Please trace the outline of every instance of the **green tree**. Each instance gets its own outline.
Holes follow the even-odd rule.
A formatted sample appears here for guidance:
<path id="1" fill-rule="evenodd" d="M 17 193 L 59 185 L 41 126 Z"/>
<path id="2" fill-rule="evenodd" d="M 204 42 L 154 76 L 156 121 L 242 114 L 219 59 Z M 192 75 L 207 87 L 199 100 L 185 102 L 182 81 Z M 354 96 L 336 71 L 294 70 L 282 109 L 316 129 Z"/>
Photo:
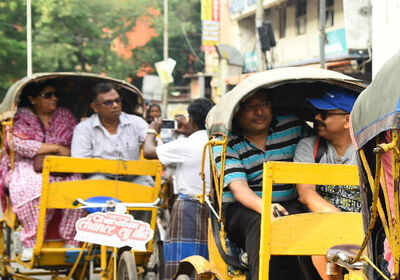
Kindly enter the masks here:
<path id="1" fill-rule="evenodd" d="M 84 1 L 80 0 L 36 0 L 35 5 L 38 15 L 35 23 L 34 44 L 34 61 L 35 71 L 71 71 L 102 72 L 109 73 L 120 67 L 122 63 L 121 59 L 111 50 L 111 44 L 115 38 L 122 36 L 125 42 L 124 34 L 134 26 L 137 18 L 146 13 L 146 8 L 150 6 L 152 1 L 134 0 L 127 1 L 109 0 Z M 128 73 L 119 73 L 119 78 L 126 77 Z M 124 62 L 129 64 L 129 60 Z"/>
<path id="2" fill-rule="evenodd" d="M 0 80 L 0 100 L 10 85 L 16 80 L 25 75 L 26 71 L 26 33 L 24 32 L 25 20 L 25 14 L 26 6 L 24 5 L 24 1 L 14 0 L 9 0 L 0 2 Z"/>
<path id="3" fill-rule="evenodd" d="M 124 79 L 128 77 L 135 78 L 138 71 L 145 65 L 154 67 L 154 63 L 163 59 L 163 34 L 162 0 L 36 0 L 32 2 L 33 16 L 33 72 L 80 71 L 99 73 L 103 73 L 116 78 Z M 178 62 L 174 72 L 175 82 L 179 84 L 183 83 L 183 74 L 189 71 L 195 72 L 202 71 L 201 33 L 200 6 L 200 0 L 169 0 L 169 56 Z M 0 2 L 0 65 L 3 74 L 0 78 L 0 89 L 3 95 L 12 82 L 26 75 L 26 34 L 25 21 L 26 11 L 25 0 L 10 0 Z M 136 44 L 131 48 L 124 49 L 123 56 L 113 46 L 117 40 L 121 45 L 127 46 L 141 39 L 134 36 L 140 36 L 133 32 L 138 20 L 145 15 L 157 34 L 143 46 Z M 150 8 L 158 9 L 158 16 L 151 12 Z"/>
<path id="4" fill-rule="evenodd" d="M 204 71 L 204 54 L 201 50 L 201 17 L 200 13 L 201 9 L 201 0 L 188 0 L 184 1 L 178 0 L 169 0 L 169 56 L 178 62 L 173 73 L 175 84 L 180 84 L 184 83 L 183 76 L 186 73 L 191 72 L 195 73 Z M 153 39 L 149 46 L 156 51 L 151 53 L 159 54 L 158 59 L 162 61 L 162 41 L 163 39 L 161 35 L 159 38 L 153 38 Z M 162 12 L 162 1 L 159 1 L 159 8 Z M 162 23 L 158 24 L 161 28 L 160 32 L 162 32 Z M 162 21 L 162 17 L 158 20 Z"/>

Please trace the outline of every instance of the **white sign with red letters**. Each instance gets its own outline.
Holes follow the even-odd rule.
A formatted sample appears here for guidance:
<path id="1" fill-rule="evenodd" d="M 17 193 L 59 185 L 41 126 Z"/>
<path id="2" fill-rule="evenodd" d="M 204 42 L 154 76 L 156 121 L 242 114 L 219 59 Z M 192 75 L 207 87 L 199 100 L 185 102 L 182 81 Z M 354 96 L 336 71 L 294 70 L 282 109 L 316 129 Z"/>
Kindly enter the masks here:
<path id="1" fill-rule="evenodd" d="M 149 224 L 139 220 L 135 220 L 131 215 L 113 212 L 108 212 L 104 213 L 100 212 L 96 212 L 88 215 L 85 217 L 78 220 L 75 226 L 77 233 L 75 237 L 76 241 L 86 242 L 118 248 L 128 246 L 137 251 L 145 251 L 147 242 L 152 239 L 154 233 Z"/>

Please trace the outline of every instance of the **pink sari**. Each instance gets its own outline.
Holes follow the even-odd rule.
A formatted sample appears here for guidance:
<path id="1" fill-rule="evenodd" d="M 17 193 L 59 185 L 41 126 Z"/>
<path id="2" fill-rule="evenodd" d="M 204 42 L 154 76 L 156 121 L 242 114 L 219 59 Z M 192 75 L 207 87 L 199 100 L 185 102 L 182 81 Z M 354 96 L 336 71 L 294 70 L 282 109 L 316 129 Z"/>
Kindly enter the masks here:
<path id="1" fill-rule="evenodd" d="M 387 188 L 388 197 L 389 199 L 390 209 L 392 217 L 395 217 L 394 204 L 394 187 L 393 183 L 392 160 L 392 151 L 389 151 L 382 156 L 383 167 Z M 392 275 L 394 271 L 394 261 L 392 253 L 389 244 L 387 237 L 384 242 L 384 257 L 388 264 L 388 270 Z M 391 142 L 391 138 L 390 131 L 387 131 L 385 137 L 387 143 Z M 391 222 L 393 221 L 388 221 Z"/>
<path id="2" fill-rule="evenodd" d="M 23 225 L 20 238 L 26 248 L 32 248 L 35 246 L 36 238 L 41 191 L 42 191 L 42 174 L 35 172 L 33 166 L 34 158 L 43 143 L 62 145 L 69 148 L 72 140 L 73 130 L 77 122 L 69 110 L 62 108 L 57 108 L 54 112 L 47 128 L 43 126 L 40 120 L 32 111 L 27 108 L 20 108 L 15 116 L 12 139 L 13 150 L 15 151 L 15 162 L 13 170 L 8 169 L 4 178 L 3 178 L 8 187 L 13 210 Z M 74 240 L 75 232 L 75 222 L 82 216 L 83 210 L 62 209 L 60 225 L 58 230 L 61 238 L 71 245 L 76 246 L 80 244 Z M 75 174 L 67 177 L 51 176 L 49 181 L 79 180 L 81 176 Z M 54 214 L 56 209 L 48 209 L 46 216 L 46 229 Z"/>
<path id="3" fill-rule="evenodd" d="M 70 147 L 72 138 L 73 130 L 77 122 L 70 111 L 64 108 L 57 108 L 54 112 L 50 121 L 48 129 L 44 127 L 37 116 L 29 108 L 20 108 L 16 114 L 14 121 L 12 143 L 15 153 L 15 164 L 13 172 L 10 169 L 10 163 L 6 154 L 2 159 L 2 185 L 8 186 L 10 191 L 10 196 L 13 207 L 17 207 L 40 196 L 42 179 L 40 173 L 36 173 L 33 169 L 33 159 L 40 147 L 42 143 L 57 144 Z M 55 181 L 79 179 L 79 176 L 75 175 L 66 178 L 51 176 L 50 180 Z"/>

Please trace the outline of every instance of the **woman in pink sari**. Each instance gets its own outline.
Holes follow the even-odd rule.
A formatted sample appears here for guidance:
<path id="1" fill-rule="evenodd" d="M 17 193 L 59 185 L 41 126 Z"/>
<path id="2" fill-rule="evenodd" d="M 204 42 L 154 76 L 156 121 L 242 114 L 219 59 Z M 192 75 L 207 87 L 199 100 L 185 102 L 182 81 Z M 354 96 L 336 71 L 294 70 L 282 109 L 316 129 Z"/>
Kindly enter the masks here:
<path id="1" fill-rule="evenodd" d="M 65 108 L 57 107 L 58 100 L 54 86 L 47 84 L 34 84 L 24 92 L 23 97 L 28 105 L 19 109 L 15 115 L 11 144 L 15 152 L 15 163 L 14 170 L 10 170 L 5 177 L 5 185 L 8 186 L 12 207 L 23 227 L 20 237 L 24 247 L 22 253 L 21 260 L 26 261 L 31 259 L 36 240 L 40 200 L 42 185 L 42 174 L 34 171 L 34 158 L 38 155 L 51 155 L 70 156 L 70 146 L 74 127 L 77 123 L 71 112 Z M 65 247 L 75 247 L 80 244 L 74 240 L 75 232 L 75 224 L 82 214 L 82 210 L 63 210 L 59 231 L 60 235 L 65 241 Z M 72 175 L 67 177 L 51 176 L 50 181 L 75 180 L 79 179 L 80 175 Z M 46 224 L 50 221 L 54 214 L 55 209 L 47 211 Z"/>

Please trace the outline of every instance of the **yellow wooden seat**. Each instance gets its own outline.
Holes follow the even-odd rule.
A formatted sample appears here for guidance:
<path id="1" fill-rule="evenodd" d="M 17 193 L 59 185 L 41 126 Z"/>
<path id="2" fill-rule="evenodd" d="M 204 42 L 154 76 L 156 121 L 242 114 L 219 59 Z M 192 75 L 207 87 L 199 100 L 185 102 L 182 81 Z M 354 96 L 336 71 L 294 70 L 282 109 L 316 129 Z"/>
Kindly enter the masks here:
<path id="1" fill-rule="evenodd" d="M 125 203 L 151 203 L 157 200 L 160 190 L 161 174 L 162 166 L 158 160 L 135 161 L 107 160 L 99 159 L 84 159 L 76 158 L 47 156 L 44 162 L 42 194 L 41 196 L 37 238 L 36 245 L 34 249 L 34 256 L 31 262 L 24 265 L 29 268 L 40 267 L 63 266 L 71 266 L 71 263 L 67 263 L 65 259 L 65 253 L 68 251 L 79 251 L 84 249 L 73 249 L 63 248 L 61 242 L 44 242 L 45 229 L 44 225 L 46 210 L 50 208 L 63 209 L 72 209 L 78 207 L 73 203 L 79 198 L 84 200 L 91 197 L 100 196 L 104 196 L 116 198 Z M 137 175 L 141 176 L 146 175 L 155 177 L 155 182 L 154 186 L 146 186 L 123 181 L 111 180 L 84 180 L 55 182 L 49 183 L 49 177 L 52 172 L 63 173 L 102 173 L 124 175 Z M 155 231 L 157 210 L 155 207 L 140 208 L 128 207 L 128 210 L 143 210 L 152 212 L 152 217 L 150 223 L 151 228 Z M 153 244 L 151 240 L 146 248 L 150 254 L 153 249 Z"/>
<path id="2" fill-rule="evenodd" d="M 364 235 L 361 213 L 308 213 L 281 217 L 271 222 L 272 184 L 296 184 L 301 183 L 305 184 L 328 185 L 340 185 L 359 186 L 359 180 L 357 166 L 343 165 L 299 163 L 279 162 L 265 162 L 264 167 L 263 194 L 263 207 L 261 229 L 260 264 L 260 279 L 268 280 L 270 255 L 325 255 L 332 246 L 343 244 L 354 244 L 359 245 L 362 243 Z"/>

